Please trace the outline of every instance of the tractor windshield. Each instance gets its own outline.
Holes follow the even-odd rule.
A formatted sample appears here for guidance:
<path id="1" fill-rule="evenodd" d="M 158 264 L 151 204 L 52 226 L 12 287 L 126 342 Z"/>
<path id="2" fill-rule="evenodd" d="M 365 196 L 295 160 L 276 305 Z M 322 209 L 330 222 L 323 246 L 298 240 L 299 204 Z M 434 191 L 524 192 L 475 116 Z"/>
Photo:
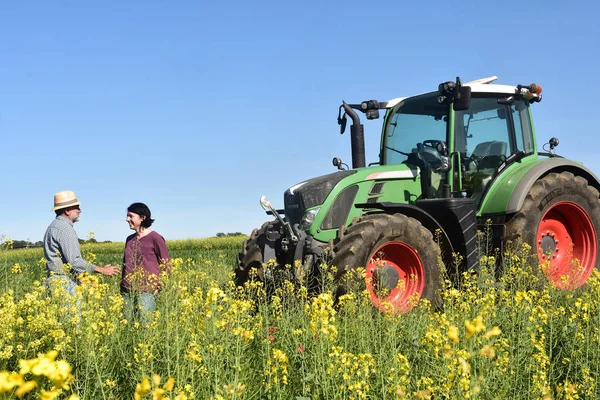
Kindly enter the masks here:
<path id="1" fill-rule="evenodd" d="M 424 147 L 430 147 L 434 143 L 441 141 L 446 142 L 447 125 L 449 106 L 438 102 L 439 93 L 435 92 L 409 98 L 402 101 L 397 105 L 392 116 L 388 119 L 388 123 L 382 144 L 382 164 L 399 164 L 411 159 L 419 151 Z"/>

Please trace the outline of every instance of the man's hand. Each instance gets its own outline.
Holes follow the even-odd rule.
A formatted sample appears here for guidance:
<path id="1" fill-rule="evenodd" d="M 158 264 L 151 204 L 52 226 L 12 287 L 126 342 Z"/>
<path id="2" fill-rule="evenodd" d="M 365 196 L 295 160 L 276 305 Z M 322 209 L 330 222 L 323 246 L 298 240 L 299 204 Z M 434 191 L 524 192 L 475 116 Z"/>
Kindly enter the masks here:
<path id="1" fill-rule="evenodd" d="M 112 276 L 118 273 L 118 268 L 119 267 L 108 264 L 103 267 L 97 267 L 98 271 L 96 271 L 106 276 Z"/>

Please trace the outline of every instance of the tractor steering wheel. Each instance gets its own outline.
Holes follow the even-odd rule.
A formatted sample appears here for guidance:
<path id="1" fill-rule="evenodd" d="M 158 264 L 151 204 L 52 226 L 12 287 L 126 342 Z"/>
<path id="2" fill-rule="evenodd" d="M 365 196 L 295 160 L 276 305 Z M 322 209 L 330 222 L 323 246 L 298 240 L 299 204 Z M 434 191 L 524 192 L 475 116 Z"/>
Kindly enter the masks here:
<path id="1" fill-rule="evenodd" d="M 442 155 L 440 152 L 440 148 L 446 148 L 445 143 L 439 140 L 425 140 L 421 143 L 417 144 L 417 154 L 418 158 L 435 168 L 439 168 L 443 164 Z"/>
<path id="2" fill-rule="evenodd" d="M 422 143 L 424 147 L 428 147 L 432 148 L 437 149 L 438 142 L 439 143 L 443 141 L 437 140 L 424 140 Z"/>

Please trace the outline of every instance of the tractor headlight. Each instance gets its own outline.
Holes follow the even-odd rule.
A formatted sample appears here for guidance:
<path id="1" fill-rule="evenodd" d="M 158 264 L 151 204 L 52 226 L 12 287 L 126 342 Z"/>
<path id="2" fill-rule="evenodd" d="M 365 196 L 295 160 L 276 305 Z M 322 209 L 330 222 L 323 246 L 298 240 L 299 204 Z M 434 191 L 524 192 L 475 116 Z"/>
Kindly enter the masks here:
<path id="1" fill-rule="evenodd" d="M 320 208 L 315 208 L 305 213 L 301 220 L 299 225 L 300 229 L 304 230 L 305 231 L 309 229 L 314 221 L 318 213 Z"/>

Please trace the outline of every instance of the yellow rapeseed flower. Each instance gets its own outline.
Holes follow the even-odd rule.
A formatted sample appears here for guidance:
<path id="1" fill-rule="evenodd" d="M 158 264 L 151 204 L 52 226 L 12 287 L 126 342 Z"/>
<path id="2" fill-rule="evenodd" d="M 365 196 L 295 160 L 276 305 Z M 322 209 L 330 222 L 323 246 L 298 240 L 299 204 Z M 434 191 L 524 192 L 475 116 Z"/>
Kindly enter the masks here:
<path id="1" fill-rule="evenodd" d="M 456 326 L 452 325 L 451 324 L 448 328 L 448 338 L 454 342 L 455 343 L 459 343 L 460 339 L 459 340 L 458 329 Z"/>
<path id="2" fill-rule="evenodd" d="M 495 351 L 492 345 L 487 344 L 480 350 L 480 354 L 490 358 L 490 359 L 495 357 Z"/>
<path id="3" fill-rule="evenodd" d="M 37 386 L 37 382 L 35 381 L 28 381 L 24 383 L 15 391 L 15 395 L 20 398 L 21 398 L 32 390 Z"/>
<path id="4" fill-rule="evenodd" d="M 166 382 L 163 387 L 166 391 L 172 391 L 174 387 L 175 379 L 172 377 L 170 377 Z"/>
<path id="5" fill-rule="evenodd" d="M 151 384 L 148 378 L 147 377 L 143 377 L 141 382 L 136 385 L 136 390 L 134 394 L 134 399 L 137 400 L 141 400 L 151 389 Z"/>
<path id="6" fill-rule="evenodd" d="M 14 372 L 2 371 L 0 374 L 0 394 L 2 393 L 11 392 L 14 388 L 23 384 L 24 380 L 22 375 Z"/>
<path id="7" fill-rule="evenodd" d="M 502 332 L 498 326 L 494 326 L 494 327 L 489 330 L 489 331 L 485 333 L 484 337 L 487 339 L 497 336 L 499 336 Z"/>
<path id="8" fill-rule="evenodd" d="M 474 320 L 470 321 L 469 320 L 465 320 L 465 326 L 467 333 L 466 335 L 467 339 L 471 338 L 473 335 L 482 332 L 486 329 L 484 323 L 483 325 L 483 320 L 482 316 L 477 316 Z"/>

